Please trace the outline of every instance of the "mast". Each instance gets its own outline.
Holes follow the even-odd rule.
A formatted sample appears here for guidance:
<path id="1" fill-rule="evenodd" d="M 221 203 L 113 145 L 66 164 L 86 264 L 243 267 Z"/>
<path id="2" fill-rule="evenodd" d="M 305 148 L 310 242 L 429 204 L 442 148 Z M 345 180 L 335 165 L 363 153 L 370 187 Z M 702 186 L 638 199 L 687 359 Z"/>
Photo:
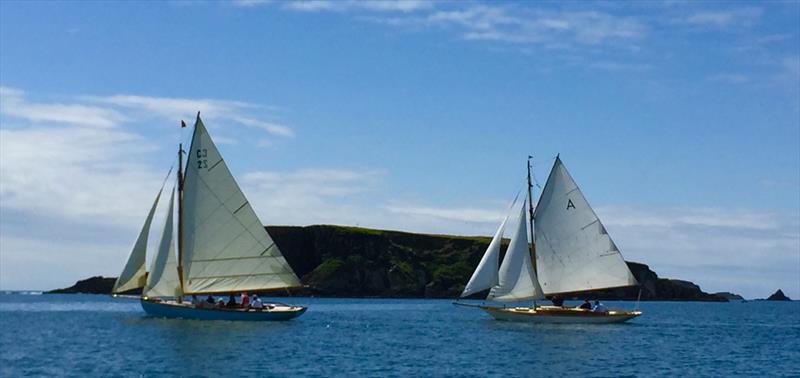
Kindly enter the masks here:
<path id="1" fill-rule="evenodd" d="M 531 242 L 531 249 L 533 269 L 537 273 L 536 266 L 536 254 L 534 234 L 534 213 L 532 191 L 533 184 L 532 183 L 531 166 L 531 162 L 532 156 L 528 155 L 527 168 L 528 193 L 529 215 L 529 226 Z"/>
<path id="2" fill-rule="evenodd" d="M 183 268 L 182 264 L 183 258 L 183 201 L 183 168 L 182 157 L 183 153 L 182 146 L 182 141 L 179 145 L 178 156 L 179 161 L 177 178 L 178 182 L 178 233 L 177 237 L 178 241 L 178 255 L 177 268 L 181 291 L 182 294 L 184 291 Z M 185 122 L 181 120 L 181 128 L 185 127 Z"/>
<path id="3" fill-rule="evenodd" d="M 534 211 L 533 206 L 532 187 L 531 162 L 532 156 L 528 155 L 527 166 L 528 195 L 529 213 L 529 228 L 531 244 L 530 244 L 532 268 L 534 273 L 538 276 L 537 267 L 536 254 L 534 234 Z M 535 309 L 536 305 L 536 299 L 533 302 Z"/>

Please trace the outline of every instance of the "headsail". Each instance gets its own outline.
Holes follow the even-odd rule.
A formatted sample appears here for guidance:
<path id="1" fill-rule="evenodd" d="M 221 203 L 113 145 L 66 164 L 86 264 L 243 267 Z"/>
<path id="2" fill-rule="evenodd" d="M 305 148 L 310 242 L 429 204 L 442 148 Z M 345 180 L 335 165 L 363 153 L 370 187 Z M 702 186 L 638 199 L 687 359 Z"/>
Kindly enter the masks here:
<path id="1" fill-rule="evenodd" d="M 149 297 L 181 297 L 180 282 L 177 272 L 177 261 L 175 255 L 173 228 L 173 213 L 175 192 L 173 190 L 169 203 L 167 215 L 157 254 L 152 263 L 145 287 L 142 294 Z"/>
<path id="2" fill-rule="evenodd" d="M 498 270 L 500 249 L 503 235 L 508 216 L 507 215 L 499 227 L 469 281 L 460 296 L 462 298 L 481 291 L 492 288 L 498 284 Z"/>
<path id="3" fill-rule="evenodd" d="M 530 299 L 542 299 L 544 296 L 532 266 L 527 234 L 527 222 L 525 214 L 525 206 L 523 202 L 517 221 L 516 228 L 503 261 L 499 270 L 499 284 L 491 289 L 487 299 L 498 301 L 518 301 Z"/>
<path id="4" fill-rule="evenodd" d="M 145 286 L 146 276 L 145 264 L 146 260 L 146 252 L 151 223 L 158 204 L 159 199 L 163 189 L 163 187 L 159 191 L 150 210 L 125 266 L 122 272 L 115 282 L 112 293 L 120 293 L 135 289 L 141 288 Z"/>
<path id="5" fill-rule="evenodd" d="M 298 286 L 300 282 L 265 229 L 239 187 L 210 137 L 198 115 L 190 149 L 184 182 L 183 201 L 183 253 L 181 262 L 183 271 L 183 286 L 185 294 L 249 291 Z"/>
<path id="6" fill-rule="evenodd" d="M 535 239 L 538 276 L 545 294 L 550 294 L 574 292 L 636 285 L 637 282 L 631 273 L 616 246 L 559 158 L 557 157 L 542 193 L 534 214 L 535 228 Z"/>

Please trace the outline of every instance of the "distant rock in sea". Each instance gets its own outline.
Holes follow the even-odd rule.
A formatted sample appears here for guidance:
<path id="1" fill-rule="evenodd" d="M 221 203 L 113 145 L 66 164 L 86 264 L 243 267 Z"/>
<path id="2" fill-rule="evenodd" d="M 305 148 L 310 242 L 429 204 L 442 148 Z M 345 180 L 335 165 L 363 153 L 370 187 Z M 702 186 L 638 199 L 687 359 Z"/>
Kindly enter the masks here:
<path id="1" fill-rule="evenodd" d="M 490 237 L 475 237 L 423 234 L 342 226 L 317 225 L 308 227 L 286 226 L 270 226 L 266 228 L 301 281 L 308 289 L 292 290 L 292 294 L 333 297 L 455 298 L 459 296 L 490 242 Z M 694 282 L 661 278 L 645 264 L 628 262 L 628 266 L 641 287 L 641 300 L 710 301 L 728 301 L 728 296 L 704 293 Z M 116 278 L 93 277 L 79 282 L 72 287 L 52 291 L 49 293 L 90 293 L 109 294 Z M 575 293 L 574 298 L 586 297 L 607 300 L 636 300 L 639 295 L 639 286 L 583 294 Z M 475 294 L 473 298 L 485 298 L 485 292 Z M 507 247 L 507 241 L 503 241 L 502 251 Z M 279 292 L 269 295 L 286 295 Z"/>
<path id="2" fill-rule="evenodd" d="M 790 301 L 791 299 L 784 294 L 781 289 L 778 289 L 778 290 L 767 298 L 767 300 L 772 301 Z"/>

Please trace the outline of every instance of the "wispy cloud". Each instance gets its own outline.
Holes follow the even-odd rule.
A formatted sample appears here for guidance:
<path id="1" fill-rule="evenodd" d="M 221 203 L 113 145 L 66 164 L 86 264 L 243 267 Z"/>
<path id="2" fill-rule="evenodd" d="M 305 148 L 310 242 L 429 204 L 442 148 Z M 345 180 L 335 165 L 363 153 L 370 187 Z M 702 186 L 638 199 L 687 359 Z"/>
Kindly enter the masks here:
<path id="1" fill-rule="evenodd" d="M 349 224 L 374 224 L 381 217 L 362 200 L 379 186 L 384 173 L 375 170 L 335 169 L 306 168 L 288 172 L 266 171 L 249 172 L 242 176 L 241 182 L 244 190 L 263 222 L 270 224 L 296 224 L 300 225 L 326 223 Z"/>
<path id="2" fill-rule="evenodd" d="M 287 126 L 261 121 L 249 115 L 248 111 L 257 108 L 255 105 L 233 101 L 206 99 L 190 99 L 118 95 L 103 97 L 72 97 L 69 102 L 57 104 L 30 100 L 23 90 L 0 86 L 0 113 L 4 118 L 0 133 L 0 168 L 2 208 L 74 221 L 105 223 L 129 226 L 140 219 L 139 205 L 149 202 L 152 194 L 140 189 L 144 187 L 155 188 L 165 172 L 149 165 L 154 159 L 150 156 L 160 145 L 131 130 L 131 126 L 155 116 L 175 121 L 199 109 L 208 111 L 214 117 L 234 123 L 262 129 L 271 135 L 282 137 L 293 137 L 293 130 Z M 239 141 L 221 134 L 214 139 L 221 144 L 235 144 Z"/>
<path id="3" fill-rule="evenodd" d="M 722 82 L 726 83 L 737 84 L 747 83 L 749 81 L 749 77 L 743 74 L 733 73 L 718 73 L 720 74 L 715 74 L 708 77 L 710 81 Z"/>
<path id="4" fill-rule="evenodd" d="M 295 135 L 294 131 L 290 128 L 286 126 L 275 123 L 261 121 L 247 117 L 238 116 L 234 116 L 233 119 L 238 122 L 244 125 L 251 127 L 259 128 L 265 130 L 271 134 L 278 136 L 285 137 L 294 137 Z"/>
<path id="5" fill-rule="evenodd" d="M 698 11 L 688 16 L 683 22 L 691 25 L 712 27 L 719 28 L 725 28 L 735 26 L 751 26 L 760 21 L 763 11 L 761 8 L 751 7 L 745 8 L 714 11 Z"/>
<path id="6" fill-rule="evenodd" d="M 233 3 L 234 4 L 238 6 L 250 7 L 272 3 L 272 0 L 234 0 Z"/>
<path id="7" fill-rule="evenodd" d="M 26 100 L 24 91 L 8 87 L 0 87 L 0 113 L 29 121 L 40 123 L 45 122 L 103 128 L 113 127 L 129 119 L 115 110 L 78 103 L 34 103 Z"/>
<path id="8" fill-rule="evenodd" d="M 742 209 L 676 207 L 670 208 L 646 208 L 607 206 L 596 209 L 599 215 L 627 259 L 646 262 L 663 276 L 690 279 L 701 285 L 704 289 L 714 291 L 735 290 L 736 286 L 723 287 L 718 284 L 727 281 L 719 275 L 697 276 L 693 277 L 685 273 L 703 266 L 727 267 L 729 271 L 745 270 L 762 274 L 761 281 L 750 288 L 759 288 L 760 292 L 752 291 L 743 293 L 748 297 L 764 296 L 779 287 L 790 288 L 800 274 L 800 267 L 797 263 L 800 251 L 800 219 L 797 214 L 757 211 Z M 792 267 L 781 272 L 778 267 Z"/>
<path id="9" fill-rule="evenodd" d="M 351 11 L 356 10 L 378 12 L 410 12 L 432 8 L 434 3 L 430 1 L 420 0 L 315 0 L 298 0 L 284 3 L 285 8 L 297 11 L 312 12 L 332 11 L 337 12 Z"/>
<path id="10" fill-rule="evenodd" d="M 469 207 L 453 208 L 433 207 L 395 203 L 385 206 L 385 209 L 391 213 L 415 217 L 432 217 L 440 219 L 465 222 L 488 223 L 500 222 L 503 216 L 501 209 L 488 209 Z"/>
<path id="11" fill-rule="evenodd" d="M 622 17 L 598 11 L 560 11 L 523 8 L 501 5 L 473 5 L 460 9 L 436 10 L 422 17 L 391 18 L 384 20 L 387 24 L 419 26 L 452 27 L 458 28 L 463 38 L 469 40 L 493 41 L 522 44 L 553 45 L 578 44 L 593 45 L 634 41 L 646 36 L 647 29 L 643 23 L 631 17 Z"/>

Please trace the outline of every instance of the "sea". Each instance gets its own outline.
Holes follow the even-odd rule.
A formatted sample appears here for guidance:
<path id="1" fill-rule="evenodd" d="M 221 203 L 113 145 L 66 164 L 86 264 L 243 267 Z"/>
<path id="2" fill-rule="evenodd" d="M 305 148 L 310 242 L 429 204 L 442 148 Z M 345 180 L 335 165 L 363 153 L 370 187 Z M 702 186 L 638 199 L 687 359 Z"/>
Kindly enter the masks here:
<path id="1" fill-rule="evenodd" d="M 12 293 L 0 295 L 0 376 L 157 377 L 275 376 L 280 377 L 372 376 L 385 377 L 502 377 L 567 376 L 581 377 L 736 376 L 800 376 L 800 302 L 776 302 L 758 301 L 719 303 L 681 302 L 641 302 L 642 316 L 624 324 L 588 325 L 541 325 L 495 321 L 480 309 L 453 306 L 449 300 L 387 299 L 283 298 L 279 300 L 310 307 L 303 316 L 287 322 L 242 322 L 165 319 L 146 316 L 136 300 L 97 295 L 39 295 Z M 633 308 L 634 302 L 609 302 L 610 307 Z"/>

